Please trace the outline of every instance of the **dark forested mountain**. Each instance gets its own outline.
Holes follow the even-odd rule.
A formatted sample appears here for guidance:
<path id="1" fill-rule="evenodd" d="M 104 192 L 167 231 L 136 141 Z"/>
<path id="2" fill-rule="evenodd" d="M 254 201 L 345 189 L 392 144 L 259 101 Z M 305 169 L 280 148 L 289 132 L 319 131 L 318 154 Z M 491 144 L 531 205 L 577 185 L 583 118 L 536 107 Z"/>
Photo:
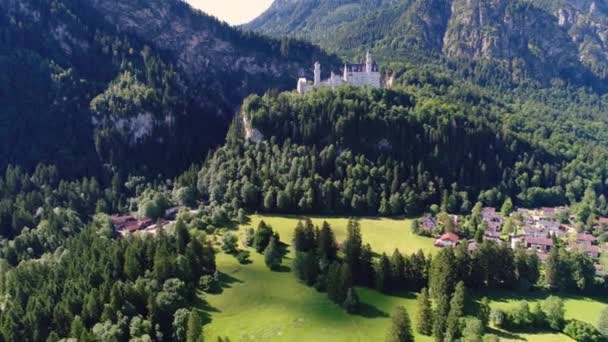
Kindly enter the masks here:
<path id="1" fill-rule="evenodd" d="M 556 77 L 587 85 L 597 85 L 606 79 L 608 68 L 606 33 L 608 29 L 608 22 L 606 18 L 607 3 L 603 1 L 564 0 L 560 1 L 452 0 L 409 0 L 403 1 L 381 0 L 351 1 L 313 0 L 278 0 L 263 14 L 244 27 L 273 35 L 289 35 L 309 39 L 327 48 L 348 55 L 353 53 L 352 48 L 372 48 L 385 57 L 423 56 L 428 58 L 429 54 L 455 60 L 494 62 L 510 73 L 513 79 L 529 78 L 547 82 Z"/>
<path id="2" fill-rule="evenodd" d="M 294 40 L 273 40 L 249 33 L 243 33 L 176 0 L 167 1 L 151 0 L 147 1 L 61 0 L 44 1 L 28 0 L 0 0 L 0 169 L 11 163 L 31 168 L 40 162 L 55 163 L 63 174 L 97 174 L 103 163 L 131 171 L 174 174 L 202 156 L 208 148 L 222 142 L 231 116 L 246 95 L 274 88 L 284 89 L 293 85 L 296 78 L 307 70 L 313 61 L 336 62 L 314 46 Z"/>

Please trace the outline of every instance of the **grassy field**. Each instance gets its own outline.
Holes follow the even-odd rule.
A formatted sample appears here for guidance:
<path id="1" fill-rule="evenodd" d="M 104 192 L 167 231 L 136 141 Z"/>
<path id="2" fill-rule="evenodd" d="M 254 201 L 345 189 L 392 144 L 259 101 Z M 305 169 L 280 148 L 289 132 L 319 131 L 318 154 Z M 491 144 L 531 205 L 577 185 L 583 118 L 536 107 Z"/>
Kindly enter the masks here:
<path id="1" fill-rule="evenodd" d="M 299 283 L 291 272 L 270 272 L 264 263 L 262 256 L 252 251 L 250 264 L 241 266 L 233 256 L 218 253 L 217 264 L 222 276 L 224 291 L 220 294 L 206 296 L 208 317 L 204 328 L 207 340 L 215 341 L 217 336 L 230 337 L 232 341 L 382 341 L 390 322 L 389 316 L 397 305 L 405 306 L 411 317 L 415 319 L 415 293 L 388 296 L 366 288 L 357 288 L 363 305 L 360 315 L 348 315 L 339 307 L 328 300 L 325 294 Z M 415 236 L 410 231 L 411 220 L 361 219 L 363 240 L 370 243 L 374 251 L 391 253 L 397 246 L 402 252 L 409 253 L 422 249 L 429 253 L 433 253 L 432 239 Z M 583 298 L 567 298 L 566 305 L 568 318 L 577 318 L 594 324 L 603 304 Z M 253 216 L 250 223 L 240 228 L 240 234 L 248 226 L 256 227 L 261 218 L 280 232 L 282 241 L 289 243 L 298 219 L 293 217 L 269 217 Z M 503 331 L 494 332 L 506 341 L 558 342 L 571 340 L 562 334 L 516 334 Z M 331 224 L 339 242 L 344 240 L 347 220 L 342 218 L 313 218 L 314 223 L 320 225 L 324 219 Z M 519 299 L 516 294 L 495 292 L 490 295 L 492 306 L 507 308 Z M 291 269 L 292 255 L 288 254 L 282 263 Z M 430 337 L 416 335 L 416 341 L 433 341 Z M 528 300 L 541 300 L 543 296 L 539 295 Z"/>

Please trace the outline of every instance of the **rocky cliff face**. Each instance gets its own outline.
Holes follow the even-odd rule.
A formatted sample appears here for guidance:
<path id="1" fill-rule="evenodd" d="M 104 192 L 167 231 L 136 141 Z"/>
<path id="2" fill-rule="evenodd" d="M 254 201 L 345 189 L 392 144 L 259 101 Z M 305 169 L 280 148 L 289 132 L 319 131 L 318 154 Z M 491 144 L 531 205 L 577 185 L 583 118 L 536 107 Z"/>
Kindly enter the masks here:
<path id="1" fill-rule="evenodd" d="M 7 49 L 0 49 L 0 169 L 9 163 L 33 167 L 38 162 L 55 163 L 76 166 L 75 173 L 88 173 L 87 168 L 99 169 L 99 163 L 123 166 L 129 171 L 144 169 L 174 173 L 204 155 L 208 149 L 221 143 L 232 117 L 245 96 L 271 89 L 293 89 L 298 77 L 310 73 L 311 65 L 317 60 L 327 64 L 339 64 L 337 58 L 329 56 L 311 44 L 287 39 L 278 40 L 243 32 L 193 9 L 182 0 L 58 0 L 48 1 L 26 0 L 0 0 L 0 46 Z"/>
<path id="2" fill-rule="evenodd" d="M 394 56 L 414 49 L 441 54 L 451 59 L 470 60 L 500 63 L 520 75 L 525 75 L 547 81 L 555 77 L 572 79 L 578 82 L 605 80 L 608 74 L 608 6 L 605 0 L 413 0 L 397 3 L 386 1 L 357 12 L 355 17 L 342 15 L 344 5 L 326 13 L 316 10 L 334 1 L 327 0 L 315 2 L 317 7 L 310 5 L 298 8 L 294 2 L 278 1 L 264 14 L 244 27 L 272 34 L 291 34 L 306 37 L 328 48 L 343 52 L 353 48 L 355 41 Z M 331 37 L 325 38 L 319 34 L 319 30 L 337 32 Z M 330 15 L 335 25 L 319 26 Z M 290 19 L 298 17 L 299 25 L 292 25 Z M 289 8 L 291 16 L 280 15 Z M 368 32 L 377 32 L 371 39 Z"/>

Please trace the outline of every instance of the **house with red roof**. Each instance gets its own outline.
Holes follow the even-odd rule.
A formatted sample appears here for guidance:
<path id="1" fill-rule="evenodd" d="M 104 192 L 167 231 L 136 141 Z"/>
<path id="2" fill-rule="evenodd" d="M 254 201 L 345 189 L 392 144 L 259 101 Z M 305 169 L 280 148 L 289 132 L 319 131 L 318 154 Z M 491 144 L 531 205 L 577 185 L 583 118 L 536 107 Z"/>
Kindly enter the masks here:
<path id="1" fill-rule="evenodd" d="M 446 232 L 437 239 L 435 241 L 434 245 L 438 247 L 454 247 L 459 243 L 460 239 L 458 235 L 452 232 Z"/>

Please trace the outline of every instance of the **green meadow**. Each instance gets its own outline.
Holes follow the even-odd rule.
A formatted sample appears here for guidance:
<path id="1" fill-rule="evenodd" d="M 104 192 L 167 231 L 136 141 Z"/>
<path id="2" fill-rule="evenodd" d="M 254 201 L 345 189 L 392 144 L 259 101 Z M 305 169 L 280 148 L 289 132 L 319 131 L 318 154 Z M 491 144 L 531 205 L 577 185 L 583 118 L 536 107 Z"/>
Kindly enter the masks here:
<path id="1" fill-rule="evenodd" d="M 207 316 L 204 328 L 207 340 L 215 341 L 218 336 L 228 337 L 233 341 L 383 341 L 390 322 L 390 315 L 396 306 L 403 305 L 408 311 L 411 318 L 415 319 L 415 293 L 404 293 L 397 295 L 387 295 L 365 288 L 356 288 L 363 304 L 359 314 L 349 315 L 338 306 L 328 300 L 326 294 L 300 283 L 291 272 L 292 255 L 290 250 L 283 262 L 286 267 L 284 272 L 271 272 L 264 263 L 263 257 L 251 250 L 251 263 L 242 266 L 233 256 L 221 253 L 217 254 L 217 263 L 225 290 L 220 294 L 209 294 L 205 296 Z M 412 221 L 408 219 L 364 219 L 360 220 L 364 243 L 369 243 L 375 252 L 392 253 L 395 248 L 409 254 L 421 249 L 428 253 L 433 253 L 432 239 L 412 235 L 410 227 Z M 566 318 L 574 318 L 595 324 L 603 303 L 585 298 L 565 297 Z M 278 231 L 282 241 L 289 244 L 292 238 L 294 228 L 298 221 L 298 217 L 252 216 L 251 222 L 239 228 L 239 237 L 243 234 L 246 227 L 256 227 L 261 219 Z M 494 330 L 490 331 L 506 341 L 559 342 L 572 340 L 562 334 L 542 333 L 517 333 Z M 518 300 L 525 299 L 531 302 L 543 299 L 547 294 L 540 293 L 524 297 L 511 292 L 494 292 L 488 294 L 493 306 L 507 309 Z M 338 242 L 344 241 L 346 234 L 347 218 L 324 218 L 314 217 L 313 222 L 319 226 L 324 219 L 331 224 Z M 416 335 L 416 341 L 433 341 L 432 337 Z"/>

